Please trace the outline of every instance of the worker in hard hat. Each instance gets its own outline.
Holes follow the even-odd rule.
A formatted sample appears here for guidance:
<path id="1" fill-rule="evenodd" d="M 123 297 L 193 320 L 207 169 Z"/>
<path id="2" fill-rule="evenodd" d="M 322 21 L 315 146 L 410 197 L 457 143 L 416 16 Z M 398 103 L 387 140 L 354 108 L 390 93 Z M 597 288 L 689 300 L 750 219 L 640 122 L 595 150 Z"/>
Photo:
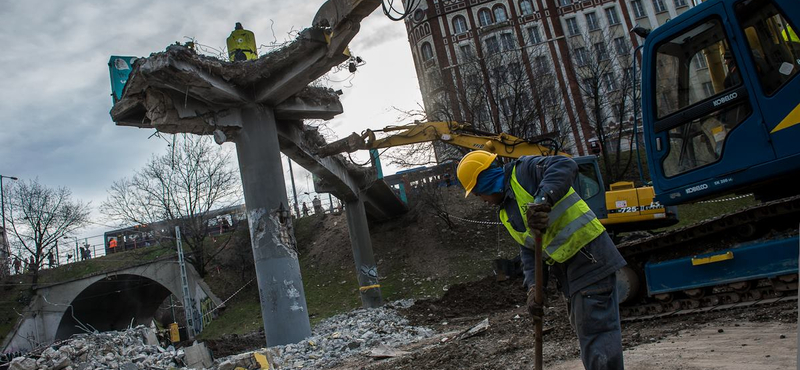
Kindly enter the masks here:
<path id="1" fill-rule="evenodd" d="M 499 218 L 519 245 L 525 279 L 524 283 L 528 291 L 527 307 L 533 317 L 543 317 L 543 308 L 534 302 L 534 236 L 538 234 L 542 237 L 542 255 L 557 281 L 560 290 L 568 300 L 569 315 L 580 342 L 581 358 L 586 369 L 623 369 L 620 323 L 615 272 L 626 264 L 607 233 L 594 214 L 571 186 L 577 175 L 577 165 L 572 159 L 562 156 L 525 156 L 503 166 L 493 164 L 497 155 L 486 151 L 472 151 L 462 158 L 457 169 L 457 177 L 466 190 L 466 195 L 475 194 L 491 205 L 500 206 Z"/>

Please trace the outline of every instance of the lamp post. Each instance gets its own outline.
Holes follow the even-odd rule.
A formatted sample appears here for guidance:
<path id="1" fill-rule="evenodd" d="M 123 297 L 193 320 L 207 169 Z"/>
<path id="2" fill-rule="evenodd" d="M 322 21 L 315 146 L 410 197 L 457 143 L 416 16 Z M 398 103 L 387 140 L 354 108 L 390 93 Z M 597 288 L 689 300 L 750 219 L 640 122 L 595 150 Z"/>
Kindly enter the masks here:
<path id="1" fill-rule="evenodd" d="M 3 179 L 10 179 L 16 181 L 20 179 L 12 176 L 6 176 L 0 175 L 0 213 L 2 214 L 3 222 L 3 243 L 5 243 L 6 251 L 8 253 L 8 241 L 5 236 L 6 234 L 6 203 L 4 195 L 5 191 L 3 188 Z"/>
<path id="2" fill-rule="evenodd" d="M 4 190 L 2 181 L 4 177 L 15 181 L 19 179 L 16 177 L 0 175 L 0 217 L 2 218 L 3 238 L 3 247 L 4 260 L 10 256 L 10 250 L 7 238 L 4 209 L 5 209 L 4 202 Z M 4 270 L 7 267 L 4 261 L 2 264 Z"/>

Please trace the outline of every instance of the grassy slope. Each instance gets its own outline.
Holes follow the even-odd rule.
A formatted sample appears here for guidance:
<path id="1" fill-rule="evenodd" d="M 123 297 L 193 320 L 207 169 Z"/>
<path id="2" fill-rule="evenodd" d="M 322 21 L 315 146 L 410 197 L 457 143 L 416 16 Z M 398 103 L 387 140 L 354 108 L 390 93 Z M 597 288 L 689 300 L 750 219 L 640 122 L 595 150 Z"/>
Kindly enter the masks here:
<path id="1" fill-rule="evenodd" d="M 387 301 L 409 298 L 440 297 L 448 285 L 479 279 L 491 274 L 492 260 L 499 256 L 510 257 L 518 252 L 504 230 L 498 233 L 498 226 L 484 226 L 472 227 L 461 224 L 450 231 L 443 222 L 429 213 L 412 211 L 409 215 L 378 225 L 370 225 L 374 254 L 378 267 L 382 296 Z M 342 215 L 329 216 L 325 219 L 308 217 L 295 220 L 295 234 L 300 250 L 300 262 L 308 310 L 313 324 L 325 318 L 361 307 L 358 284 L 346 227 L 346 218 Z M 203 331 L 201 338 L 218 338 L 225 334 L 244 334 L 261 328 L 261 318 L 257 291 L 254 283 L 229 302 L 228 308 Z M 491 211 L 476 214 L 457 209 L 450 212 L 480 220 L 492 219 Z M 463 193 L 453 191 L 461 198 Z"/>

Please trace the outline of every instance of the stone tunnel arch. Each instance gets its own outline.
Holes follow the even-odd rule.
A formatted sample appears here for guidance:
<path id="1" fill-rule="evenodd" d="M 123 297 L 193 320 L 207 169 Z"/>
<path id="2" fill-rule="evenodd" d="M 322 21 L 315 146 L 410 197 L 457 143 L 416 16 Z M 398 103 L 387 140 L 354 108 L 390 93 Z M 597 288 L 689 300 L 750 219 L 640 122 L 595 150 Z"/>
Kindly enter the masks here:
<path id="1" fill-rule="evenodd" d="M 68 338 L 74 334 L 84 333 L 83 327 L 100 331 L 120 330 L 140 324 L 149 325 L 160 305 L 172 294 L 181 297 L 160 283 L 147 277 L 133 274 L 121 274 L 106 277 L 95 282 L 84 289 L 70 302 L 71 308 L 67 308 L 61 319 L 54 340 L 60 340 Z"/>

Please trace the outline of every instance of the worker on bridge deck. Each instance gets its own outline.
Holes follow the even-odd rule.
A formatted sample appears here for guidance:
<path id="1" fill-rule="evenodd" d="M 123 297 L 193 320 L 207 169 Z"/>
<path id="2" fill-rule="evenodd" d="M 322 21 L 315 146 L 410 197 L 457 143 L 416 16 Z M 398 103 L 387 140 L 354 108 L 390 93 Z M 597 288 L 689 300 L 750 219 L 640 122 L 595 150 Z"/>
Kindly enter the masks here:
<path id="1" fill-rule="evenodd" d="M 456 175 L 466 190 L 467 197 L 471 192 L 490 204 L 500 206 L 499 218 L 519 245 L 528 296 L 527 307 L 533 317 L 542 318 L 544 308 L 534 302 L 534 236 L 541 235 L 543 257 L 555 276 L 560 290 L 567 299 L 570 320 L 578 335 L 584 367 L 591 370 L 623 369 L 621 334 L 615 272 L 626 264 L 607 233 L 594 214 L 571 186 L 577 175 L 577 165 L 572 159 L 562 156 L 524 156 L 501 167 L 492 165 L 497 155 L 486 151 L 474 151 L 461 158 Z"/>

